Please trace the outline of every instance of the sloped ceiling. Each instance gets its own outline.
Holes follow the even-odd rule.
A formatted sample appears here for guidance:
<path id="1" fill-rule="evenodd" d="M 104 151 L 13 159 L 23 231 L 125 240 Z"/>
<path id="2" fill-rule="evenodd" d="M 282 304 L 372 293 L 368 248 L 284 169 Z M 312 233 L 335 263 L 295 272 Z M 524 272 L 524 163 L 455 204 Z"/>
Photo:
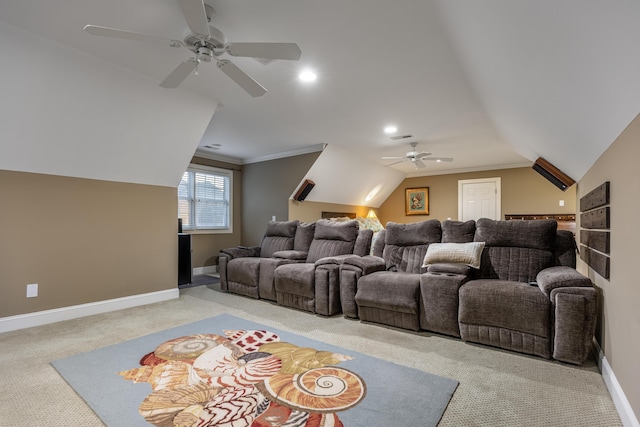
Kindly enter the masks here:
<path id="1" fill-rule="evenodd" d="M 476 92 L 482 100 L 485 111 L 498 131 L 516 151 L 531 160 L 541 156 L 551 161 L 575 179 L 579 179 L 640 111 L 640 57 L 637 53 L 637 44 L 640 39 L 640 1 L 569 1 L 439 0 L 438 5 L 454 46 Z"/>
<path id="2" fill-rule="evenodd" d="M 305 200 L 320 202 L 374 207 L 378 208 L 404 179 L 406 174 L 391 168 L 386 168 L 382 165 L 359 158 L 348 151 L 336 146 L 328 145 L 324 149 L 302 181 L 309 179 L 316 184 Z M 292 193 L 291 198 L 296 194 L 297 190 Z M 348 175 L 349 179 L 344 178 Z"/>
<path id="3" fill-rule="evenodd" d="M 298 43 L 304 53 L 300 62 L 278 61 L 265 66 L 250 58 L 230 58 L 268 89 L 267 95 L 252 99 L 210 63 L 173 92 L 156 86 L 189 52 L 136 42 L 90 36 L 81 29 L 88 23 L 179 39 L 186 27 L 176 0 L 29 0 L 5 0 L 0 3 L 0 19 L 33 35 L 24 57 L 43 55 L 32 47 L 56 43 L 84 53 L 75 60 L 90 63 L 97 59 L 111 66 L 104 69 L 134 73 L 149 86 L 148 93 L 131 95 L 148 99 L 148 105 L 163 105 L 158 99 L 176 103 L 173 117 L 162 116 L 161 121 L 179 126 L 191 145 L 196 134 L 203 135 L 196 144 L 200 154 L 244 164 L 325 144 L 341 148 L 359 160 L 386 165 L 381 156 L 399 156 L 410 150 L 407 142 L 416 141 L 419 149 L 456 159 L 451 163 L 428 162 L 426 169 L 416 169 L 404 162 L 390 167 L 411 176 L 527 165 L 541 155 L 577 180 L 640 111 L 640 56 L 635 53 L 640 34 L 640 2 L 629 0 L 596 1 L 592 0 L 523 1 L 501 0 L 349 0 L 205 0 L 216 9 L 214 24 L 232 41 L 277 41 Z M 12 82 L 3 82 L 6 88 L 22 78 L 24 92 L 34 71 L 16 61 L 10 65 Z M 313 67 L 319 75 L 315 85 L 302 85 L 295 78 L 302 67 Z M 409 139 L 394 141 L 381 131 L 388 122 L 398 125 L 398 134 L 411 134 Z M 43 86 L 57 86 L 57 79 L 47 79 L 44 61 L 36 63 Z M 217 113 L 196 106 L 198 97 L 219 105 Z M 149 145 L 135 147 L 136 141 L 128 141 L 130 150 L 154 151 Z M 91 110 L 71 111 L 83 122 Z M 12 58 L 13 48 L 4 44 L 3 58 Z M 11 111 L 12 100 L 1 100 L 5 111 Z M 47 145 L 39 137 L 29 143 Z M 188 102 L 170 99 L 194 96 Z M 346 170 L 343 180 L 354 179 Z M 92 83 L 104 86 L 104 78 Z M 134 104 L 131 111 L 145 110 Z M 132 92 L 123 83 L 122 92 Z M 219 143 L 219 149 L 205 148 Z"/>
<path id="4" fill-rule="evenodd" d="M 0 94 L 0 169 L 113 181 L 176 187 L 180 180 L 216 108 L 216 102 L 185 91 L 159 92 L 155 81 L 132 71 L 118 67 L 76 50 L 36 36 L 16 27 L 0 22 L 0 51 L 5 59 L 0 70 Z"/>

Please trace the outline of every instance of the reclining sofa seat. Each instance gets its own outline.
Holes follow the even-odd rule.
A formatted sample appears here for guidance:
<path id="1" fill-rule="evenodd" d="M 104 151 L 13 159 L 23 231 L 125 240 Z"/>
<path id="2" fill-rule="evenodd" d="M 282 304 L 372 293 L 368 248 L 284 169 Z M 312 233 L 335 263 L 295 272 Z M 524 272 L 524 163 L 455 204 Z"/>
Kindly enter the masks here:
<path id="1" fill-rule="evenodd" d="M 420 330 L 420 276 L 427 271 L 422 265 L 429 244 L 441 241 L 442 231 L 440 222 L 436 219 L 411 224 L 387 223 L 381 257 L 373 255 L 359 259 L 351 258 L 346 260 L 341 268 L 341 297 L 343 301 L 343 313 L 348 317 L 358 317 L 362 320 L 413 330 Z M 357 316 L 354 309 L 357 306 Z"/>
<path id="2" fill-rule="evenodd" d="M 301 262 L 306 259 L 316 223 L 305 224 L 293 219 L 293 221 L 275 221 L 269 222 L 260 246 L 254 247 L 239 247 L 223 249 L 220 253 L 219 262 L 219 268 L 222 290 L 247 296 L 275 301 L 276 299 L 274 287 L 274 271 L 280 265 L 292 262 Z"/>
<path id="3" fill-rule="evenodd" d="M 317 220 L 315 228 L 314 237 L 310 244 L 305 262 L 280 265 L 275 271 L 275 285 L 276 301 L 280 305 L 296 308 L 318 314 L 329 316 L 340 312 L 339 281 L 339 268 L 345 258 L 355 256 L 364 256 L 370 252 L 373 232 L 367 229 L 360 229 L 357 221 L 336 222 L 327 220 Z"/>
<path id="4" fill-rule="evenodd" d="M 477 278 L 466 282 L 460 287 L 458 319 L 462 340 L 480 343 L 577 364 L 582 364 L 588 355 L 595 327 L 597 294 L 590 280 L 575 270 L 575 241 L 572 233 L 565 231 L 557 231 L 557 223 L 552 220 L 520 221 L 495 221 L 481 218 L 477 223 L 474 241 L 485 241 L 485 246 Z"/>

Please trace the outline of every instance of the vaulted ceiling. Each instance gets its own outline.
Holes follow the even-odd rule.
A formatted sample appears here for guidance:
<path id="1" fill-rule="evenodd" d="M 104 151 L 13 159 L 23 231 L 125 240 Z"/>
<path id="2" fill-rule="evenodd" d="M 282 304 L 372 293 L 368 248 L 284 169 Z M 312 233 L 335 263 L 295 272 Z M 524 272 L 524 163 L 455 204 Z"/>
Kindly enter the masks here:
<path id="1" fill-rule="evenodd" d="M 427 168 L 416 170 L 409 162 L 390 166 L 406 174 L 429 174 L 527 165 L 538 157 L 545 157 L 577 181 L 640 110 L 640 55 L 636 54 L 640 31 L 640 3 L 634 0 L 557 0 L 553 1 L 471 0 L 321 0 L 204 0 L 217 11 L 213 23 L 231 41 L 296 42 L 302 50 L 301 61 L 278 61 L 265 65 L 251 58 L 229 58 L 269 90 L 263 97 L 252 98 L 212 64 L 204 64 L 176 90 L 156 87 L 191 52 L 149 43 L 92 36 L 82 30 L 87 23 L 181 40 L 187 25 L 176 0 L 3 0 L 0 4 L 0 20 L 40 40 L 80 51 L 113 67 L 138 74 L 168 103 L 167 90 L 205 99 L 192 104 L 196 115 L 177 100 L 170 120 L 197 141 L 198 153 L 243 164 L 312 149 L 320 144 L 335 145 L 362 159 L 386 165 L 381 156 L 399 156 L 410 150 L 408 142 L 417 142 L 419 150 L 455 159 L 450 163 L 427 162 Z M 296 79 L 300 69 L 314 68 L 319 78 L 312 84 L 303 84 Z M 397 135 L 412 135 L 404 140 L 393 140 L 381 130 L 391 122 L 398 127 Z M 3 52 L 3 62 L 12 60 Z"/>

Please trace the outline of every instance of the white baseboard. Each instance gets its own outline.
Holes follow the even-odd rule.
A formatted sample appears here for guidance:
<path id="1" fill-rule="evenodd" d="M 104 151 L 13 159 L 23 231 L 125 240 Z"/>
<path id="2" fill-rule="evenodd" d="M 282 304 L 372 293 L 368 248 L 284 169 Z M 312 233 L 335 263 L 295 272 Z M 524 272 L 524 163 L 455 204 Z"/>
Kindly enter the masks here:
<path id="1" fill-rule="evenodd" d="M 632 408 L 613 372 L 598 342 L 594 339 L 594 343 L 596 360 L 604 381 L 611 396 L 622 422 L 624 427 L 640 427 L 638 419 L 634 413 Z"/>
<path id="2" fill-rule="evenodd" d="M 199 275 L 217 273 L 217 267 L 215 264 L 214 266 L 210 266 L 200 267 L 193 268 L 193 275 Z"/>
<path id="3" fill-rule="evenodd" d="M 0 333 L 33 327 L 56 322 L 78 318 L 112 311 L 144 305 L 169 300 L 179 298 L 179 291 L 176 287 L 175 289 L 166 290 L 130 296 L 84 304 L 42 311 L 7 317 L 0 318 Z"/>

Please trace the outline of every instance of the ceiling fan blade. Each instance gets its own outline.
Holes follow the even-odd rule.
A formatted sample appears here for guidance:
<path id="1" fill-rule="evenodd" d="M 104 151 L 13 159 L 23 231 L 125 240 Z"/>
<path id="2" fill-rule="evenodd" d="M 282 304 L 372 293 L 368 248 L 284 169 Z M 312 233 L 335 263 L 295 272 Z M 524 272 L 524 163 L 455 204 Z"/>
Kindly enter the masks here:
<path id="1" fill-rule="evenodd" d="M 264 95 L 267 91 L 265 88 L 243 71 L 233 63 L 227 60 L 220 60 L 217 64 L 218 68 L 221 70 L 237 84 L 252 96 L 257 97 Z"/>
<path id="2" fill-rule="evenodd" d="M 105 27 L 90 25 L 86 25 L 84 28 L 85 31 L 92 35 L 140 41 L 166 45 L 173 47 L 180 47 L 184 45 L 181 41 L 139 33 Z"/>
<path id="3" fill-rule="evenodd" d="M 226 43 L 225 48 L 226 52 L 233 56 L 271 59 L 294 60 L 299 60 L 301 56 L 301 51 L 297 44 L 293 43 L 263 43 L 259 42 L 255 43 L 243 42 L 238 43 Z"/>
<path id="4" fill-rule="evenodd" d="M 428 157 L 421 160 L 426 160 L 440 162 L 452 162 L 453 160 L 453 158 L 447 157 Z"/>
<path id="5" fill-rule="evenodd" d="M 194 34 L 207 38 L 210 36 L 210 32 L 205 8 L 203 0 L 178 0 L 178 3 L 184 16 L 188 26 Z"/>
<path id="6" fill-rule="evenodd" d="M 407 158 L 404 156 L 394 156 L 388 157 L 390 156 L 384 156 L 386 157 L 381 157 L 381 159 L 386 160 L 403 159 L 403 160 Z"/>
<path id="7" fill-rule="evenodd" d="M 416 169 L 418 169 L 425 168 L 426 166 L 421 160 L 417 159 L 414 162 Z"/>
<path id="8" fill-rule="evenodd" d="M 418 152 L 420 153 L 416 153 L 414 157 L 422 159 L 423 158 L 431 155 L 431 153 L 429 152 Z"/>
<path id="9" fill-rule="evenodd" d="M 177 88 L 195 69 L 198 62 L 194 59 L 187 59 L 177 66 L 160 84 L 161 87 L 166 88 Z"/>

